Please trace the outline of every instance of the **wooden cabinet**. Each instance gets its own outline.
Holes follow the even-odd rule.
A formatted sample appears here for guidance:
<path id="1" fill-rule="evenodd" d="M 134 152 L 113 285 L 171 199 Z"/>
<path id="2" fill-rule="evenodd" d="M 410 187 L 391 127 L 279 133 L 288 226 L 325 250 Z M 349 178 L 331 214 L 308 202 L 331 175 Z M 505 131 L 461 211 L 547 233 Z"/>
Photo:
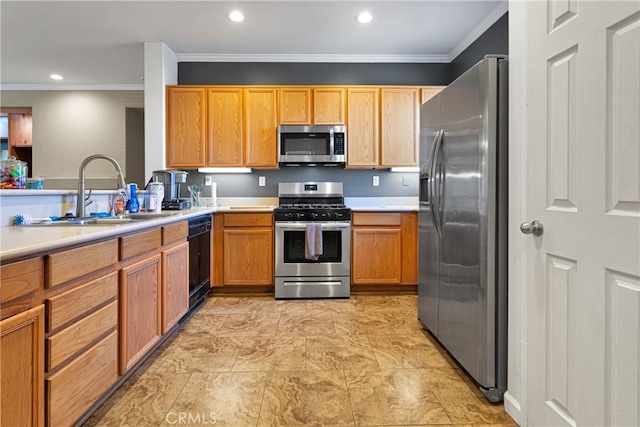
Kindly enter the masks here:
<path id="1" fill-rule="evenodd" d="M 381 127 L 382 131 L 381 142 L 381 166 L 389 167 L 394 166 L 417 166 L 418 160 L 419 114 L 419 88 L 382 88 L 381 93 Z"/>
<path id="2" fill-rule="evenodd" d="M 46 287 L 51 288 L 100 270 L 116 264 L 118 260 L 117 239 L 107 241 L 84 246 L 69 250 L 59 252 L 47 256 L 47 276 Z"/>
<path id="3" fill-rule="evenodd" d="M 321 87 L 313 89 L 313 123 L 317 125 L 326 125 L 345 124 L 345 98 L 346 89 L 339 87 Z"/>
<path id="4" fill-rule="evenodd" d="M 36 257 L 26 260 L 7 264 L 0 266 L 0 305 L 1 319 L 23 312 L 40 304 L 36 297 L 43 288 L 44 284 L 44 266 L 42 257 Z"/>
<path id="5" fill-rule="evenodd" d="M 257 168 L 278 168 L 277 155 L 277 128 L 278 124 L 277 97 L 277 89 L 269 87 L 262 88 L 258 87 L 244 89 L 245 109 L 245 133 L 246 143 L 245 166 Z"/>
<path id="6" fill-rule="evenodd" d="M 207 103 L 208 107 L 207 118 L 207 159 L 206 166 L 219 167 L 242 167 L 244 163 L 244 146 L 243 117 L 244 113 L 243 88 L 223 87 L 208 87 L 207 92 Z"/>
<path id="7" fill-rule="evenodd" d="M 273 225 L 272 213 L 234 213 L 232 214 L 222 214 L 214 216 L 213 246 L 213 265 L 212 286 L 235 285 L 251 285 L 272 286 L 274 282 Z"/>
<path id="8" fill-rule="evenodd" d="M 117 338 L 117 332 L 113 332 L 93 345 L 80 356 L 47 378 L 46 383 L 49 397 L 47 403 L 47 425 L 53 427 L 67 425 L 72 425 L 114 384 L 118 377 L 117 366 L 118 345 Z"/>
<path id="9" fill-rule="evenodd" d="M 204 166 L 206 161 L 206 89 L 201 87 L 168 87 L 167 92 L 167 133 L 166 137 L 167 145 L 167 166 L 178 168 L 193 168 Z"/>
<path id="10" fill-rule="evenodd" d="M 280 118 L 279 123 L 285 125 L 328 125 L 345 124 L 345 88 L 339 87 L 317 87 L 313 88 L 291 86 L 293 87 L 284 87 L 279 89 L 279 112 Z"/>
<path id="11" fill-rule="evenodd" d="M 420 103 L 423 104 L 426 102 L 445 88 L 447 86 L 427 86 L 420 88 L 421 92 Z"/>
<path id="12" fill-rule="evenodd" d="M 32 147 L 32 114 L 28 113 L 11 113 L 8 115 L 9 119 L 8 128 L 9 126 L 9 144 L 13 147 Z"/>
<path id="13" fill-rule="evenodd" d="M 289 87 L 279 89 L 279 109 L 280 119 L 279 123 L 285 125 L 308 125 L 312 124 L 311 111 L 311 89 L 306 87 Z"/>
<path id="14" fill-rule="evenodd" d="M 380 159 L 379 116 L 380 112 L 379 105 L 379 89 L 367 87 L 363 88 L 357 88 L 353 87 L 347 89 L 347 98 L 348 104 L 347 111 L 348 121 L 347 130 L 348 134 L 347 141 L 347 167 L 352 167 L 359 168 L 364 167 L 371 168 L 378 167 L 380 163 Z"/>
<path id="15" fill-rule="evenodd" d="M 163 271 L 162 280 L 162 335 L 167 332 L 187 313 L 189 302 L 189 243 L 185 242 L 166 250 L 162 252 L 162 267 Z"/>
<path id="16" fill-rule="evenodd" d="M 353 212 L 352 221 L 352 284 L 357 285 L 382 285 L 405 284 L 415 285 L 417 281 L 417 214 L 413 212 L 400 213 Z"/>
<path id="17" fill-rule="evenodd" d="M 120 272 L 120 374 L 122 375 L 140 360 L 160 338 L 162 333 L 161 322 L 161 254 L 157 254 L 124 268 Z"/>
<path id="18" fill-rule="evenodd" d="M 0 426 L 44 426 L 44 306 L 40 305 L 36 307 L 6 319 L 0 322 L 0 347 L 2 351 L 0 359 L 0 373 L 2 381 L 0 383 Z"/>

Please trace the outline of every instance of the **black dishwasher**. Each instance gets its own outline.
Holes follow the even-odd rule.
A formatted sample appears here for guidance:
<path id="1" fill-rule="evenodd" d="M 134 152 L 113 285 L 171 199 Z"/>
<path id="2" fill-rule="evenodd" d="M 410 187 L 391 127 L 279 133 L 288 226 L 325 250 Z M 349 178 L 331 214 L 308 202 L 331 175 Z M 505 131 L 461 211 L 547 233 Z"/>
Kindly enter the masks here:
<path id="1" fill-rule="evenodd" d="M 189 220 L 189 231 L 188 235 L 189 249 L 189 309 L 191 309 L 196 305 L 209 293 L 210 287 L 210 269 L 211 247 L 211 227 L 212 223 L 210 214 L 193 218 Z"/>

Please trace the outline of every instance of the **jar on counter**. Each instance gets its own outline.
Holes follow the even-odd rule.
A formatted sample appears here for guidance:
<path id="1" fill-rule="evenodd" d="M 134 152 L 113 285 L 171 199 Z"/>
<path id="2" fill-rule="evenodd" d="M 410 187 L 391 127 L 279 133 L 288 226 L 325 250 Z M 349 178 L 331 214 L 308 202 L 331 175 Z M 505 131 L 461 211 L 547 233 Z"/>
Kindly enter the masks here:
<path id="1" fill-rule="evenodd" d="M 9 156 L 8 159 L 0 161 L 0 189 L 25 189 L 27 180 L 27 163 L 16 159 L 14 156 Z"/>

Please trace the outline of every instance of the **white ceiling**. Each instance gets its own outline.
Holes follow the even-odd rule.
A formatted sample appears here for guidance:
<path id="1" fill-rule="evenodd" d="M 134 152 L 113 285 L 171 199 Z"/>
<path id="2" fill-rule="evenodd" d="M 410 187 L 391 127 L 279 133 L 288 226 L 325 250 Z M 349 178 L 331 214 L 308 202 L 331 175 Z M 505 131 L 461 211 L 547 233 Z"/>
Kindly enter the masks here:
<path id="1" fill-rule="evenodd" d="M 0 1 L 0 84 L 7 85 L 142 85 L 144 41 L 164 42 L 175 52 L 179 61 L 392 62 L 449 62 L 507 10 L 507 2 L 499 0 L 443 1 L 129 1 L 4 1 Z M 243 11 L 247 19 L 242 23 L 233 23 L 225 17 L 232 8 Z M 368 25 L 357 24 L 355 15 L 364 10 L 371 11 L 374 20 Z M 54 82 L 48 77 L 53 72 L 64 76 L 63 82 Z"/>

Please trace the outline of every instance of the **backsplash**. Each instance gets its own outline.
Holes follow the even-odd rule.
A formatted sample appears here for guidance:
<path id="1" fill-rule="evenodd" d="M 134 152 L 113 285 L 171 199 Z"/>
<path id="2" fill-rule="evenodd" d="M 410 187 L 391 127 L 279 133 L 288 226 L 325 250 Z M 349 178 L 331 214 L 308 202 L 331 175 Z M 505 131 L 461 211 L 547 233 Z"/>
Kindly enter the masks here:
<path id="1" fill-rule="evenodd" d="M 345 197 L 418 197 L 418 172 L 397 173 L 386 170 L 350 170 L 338 168 L 320 167 L 286 167 L 278 170 L 254 170 L 249 174 L 208 174 L 200 173 L 196 170 L 190 170 L 187 179 L 189 185 L 195 184 L 201 187 L 203 197 L 211 197 L 211 188 L 204 185 L 205 175 L 211 175 L 217 184 L 217 197 L 278 197 L 278 182 L 326 181 L 343 183 Z M 259 176 L 264 176 L 267 184 L 263 187 L 258 186 Z M 380 185 L 375 187 L 372 184 L 374 176 L 378 176 Z M 188 197 L 188 192 L 185 187 L 181 193 L 182 197 Z M 403 185 L 403 177 L 406 177 L 407 185 Z"/>

